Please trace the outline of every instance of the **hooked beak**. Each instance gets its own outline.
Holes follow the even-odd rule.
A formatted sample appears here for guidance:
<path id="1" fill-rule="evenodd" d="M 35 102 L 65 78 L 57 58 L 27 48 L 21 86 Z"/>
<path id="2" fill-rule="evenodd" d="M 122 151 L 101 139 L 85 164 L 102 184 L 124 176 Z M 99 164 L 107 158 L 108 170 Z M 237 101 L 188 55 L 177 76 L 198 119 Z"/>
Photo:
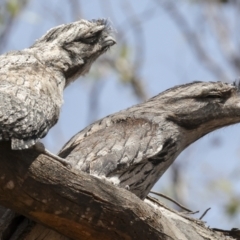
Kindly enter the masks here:
<path id="1" fill-rule="evenodd" d="M 103 48 L 104 49 L 108 48 L 114 45 L 115 43 L 116 45 L 116 41 L 112 36 L 108 36 L 104 38 L 101 44 Z"/>

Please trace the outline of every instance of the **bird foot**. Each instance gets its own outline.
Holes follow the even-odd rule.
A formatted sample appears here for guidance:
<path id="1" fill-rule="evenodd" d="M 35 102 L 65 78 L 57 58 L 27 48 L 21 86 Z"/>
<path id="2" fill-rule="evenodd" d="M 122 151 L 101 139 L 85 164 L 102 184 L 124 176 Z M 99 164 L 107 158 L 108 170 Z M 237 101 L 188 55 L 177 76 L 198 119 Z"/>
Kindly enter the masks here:
<path id="1" fill-rule="evenodd" d="M 62 158 L 52 153 L 46 149 L 43 143 L 39 142 L 37 142 L 34 146 L 35 149 L 41 153 L 42 153 L 54 159 L 59 162 L 63 165 L 69 169 L 73 168 L 72 167 L 72 166 L 69 162 Z"/>

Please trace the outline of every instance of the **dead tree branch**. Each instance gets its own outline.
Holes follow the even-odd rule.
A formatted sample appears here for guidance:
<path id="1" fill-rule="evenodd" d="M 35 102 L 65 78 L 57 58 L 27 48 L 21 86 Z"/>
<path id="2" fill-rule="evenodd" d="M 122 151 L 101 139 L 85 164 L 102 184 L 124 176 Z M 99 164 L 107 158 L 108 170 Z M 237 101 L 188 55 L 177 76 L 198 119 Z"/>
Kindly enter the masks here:
<path id="1" fill-rule="evenodd" d="M 188 218 L 182 216 L 176 212 L 163 206 L 151 205 L 143 202 L 137 197 L 126 190 L 111 185 L 84 173 L 67 169 L 57 162 L 32 150 L 28 150 L 19 152 L 10 150 L 10 143 L 4 142 L 0 144 L 1 159 L 0 164 L 0 203 L 6 207 L 10 208 L 37 222 L 53 229 L 67 237 L 75 239 L 177 239 L 181 236 L 184 236 L 190 239 L 206 239 L 205 236 L 211 236 L 211 239 L 226 239 L 222 233 L 216 233 L 209 229 L 201 222 Z"/>

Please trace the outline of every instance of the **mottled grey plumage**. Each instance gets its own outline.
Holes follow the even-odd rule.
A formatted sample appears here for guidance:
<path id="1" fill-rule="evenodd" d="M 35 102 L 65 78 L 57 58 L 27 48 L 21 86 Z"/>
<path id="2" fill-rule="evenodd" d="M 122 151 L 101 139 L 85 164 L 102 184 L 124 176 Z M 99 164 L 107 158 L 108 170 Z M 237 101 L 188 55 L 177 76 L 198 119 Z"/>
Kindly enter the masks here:
<path id="1" fill-rule="evenodd" d="M 49 130 L 58 120 L 61 106 L 63 102 L 63 92 L 64 88 L 81 75 L 85 74 L 89 70 L 92 63 L 111 46 L 115 44 L 115 40 L 111 36 L 111 29 L 106 20 L 101 19 L 91 21 L 83 20 L 59 26 L 52 29 L 45 35 L 36 41 L 34 45 L 21 51 L 10 52 L 4 55 L 0 56 L 0 140 L 6 141 L 11 140 L 12 149 L 23 149 L 28 148 L 35 144 L 38 140 L 46 135 Z"/>
<path id="2" fill-rule="evenodd" d="M 240 98 L 239 85 L 219 82 L 195 82 L 189 84 L 178 86 L 170 89 L 152 98 L 146 102 L 106 117 L 94 123 L 77 134 L 65 145 L 61 151 L 60 156 L 67 159 L 74 167 L 98 177 L 106 179 L 117 185 L 128 189 L 143 200 L 156 182 L 173 162 L 180 153 L 189 145 L 206 134 L 221 127 L 236 123 L 240 121 Z"/>

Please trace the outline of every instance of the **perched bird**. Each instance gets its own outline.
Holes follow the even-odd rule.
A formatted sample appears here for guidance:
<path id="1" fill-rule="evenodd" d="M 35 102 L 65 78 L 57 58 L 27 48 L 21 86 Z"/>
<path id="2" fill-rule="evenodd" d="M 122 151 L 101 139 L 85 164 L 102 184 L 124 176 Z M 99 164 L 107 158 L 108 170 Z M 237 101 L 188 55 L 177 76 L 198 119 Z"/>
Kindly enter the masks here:
<path id="1" fill-rule="evenodd" d="M 97 177 L 105 179 L 118 186 L 123 187 L 132 192 L 143 200 L 156 182 L 184 149 L 192 143 L 208 133 L 219 128 L 232 124 L 240 122 L 240 86 L 238 82 L 233 84 L 218 82 L 194 82 L 188 84 L 177 86 L 165 91 L 145 102 L 106 117 L 92 124 L 77 134 L 64 146 L 59 155 L 71 163 L 74 167 Z"/>
<path id="2" fill-rule="evenodd" d="M 112 31 L 108 21 L 102 19 L 89 21 L 82 20 L 68 24 L 61 25 L 51 29 L 45 35 L 39 39 L 29 48 L 19 51 L 10 52 L 0 56 L 0 141 L 11 141 L 11 146 L 13 150 L 26 149 L 34 145 L 48 133 L 49 129 L 55 125 L 59 118 L 60 110 L 63 100 L 63 89 L 80 76 L 88 72 L 92 64 L 98 57 L 115 44 L 115 40 L 111 35 Z"/>

